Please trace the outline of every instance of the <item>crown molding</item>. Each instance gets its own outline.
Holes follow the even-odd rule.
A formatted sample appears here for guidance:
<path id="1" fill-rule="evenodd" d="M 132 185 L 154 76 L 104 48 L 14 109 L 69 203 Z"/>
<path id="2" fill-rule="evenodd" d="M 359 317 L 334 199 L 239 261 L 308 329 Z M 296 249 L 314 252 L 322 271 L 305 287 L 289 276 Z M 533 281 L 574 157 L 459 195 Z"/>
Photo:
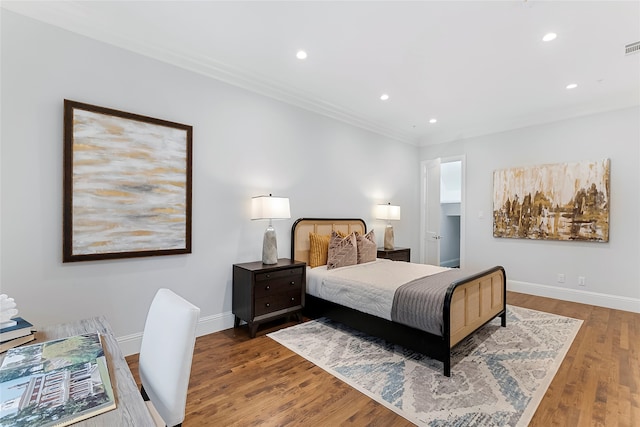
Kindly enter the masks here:
<path id="1" fill-rule="evenodd" d="M 138 39 L 122 32 L 116 32 L 88 10 L 82 2 L 30 2 L 2 1 L 0 7 L 5 9 L 86 37 L 164 62 L 285 103 L 374 133 L 398 141 L 417 146 L 418 142 L 416 138 L 403 131 L 384 126 L 345 108 L 326 101 L 299 90 L 294 90 L 281 84 L 245 70 L 240 69 L 193 52 L 181 51 Z"/>

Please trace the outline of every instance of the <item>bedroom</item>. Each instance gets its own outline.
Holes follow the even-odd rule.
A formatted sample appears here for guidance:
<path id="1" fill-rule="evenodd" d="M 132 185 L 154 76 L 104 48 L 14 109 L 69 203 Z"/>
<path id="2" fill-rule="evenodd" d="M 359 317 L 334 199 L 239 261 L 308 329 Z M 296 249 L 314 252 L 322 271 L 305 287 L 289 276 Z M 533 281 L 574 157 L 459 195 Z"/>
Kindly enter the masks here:
<path id="1" fill-rule="evenodd" d="M 297 217 L 361 217 L 382 236 L 384 224 L 372 216 L 375 204 L 390 201 L 402 207 L 402 219 L 394 224 L 396 244 L 412 248 L 412 261 L 418 261 L 420 242 L 420 162 L 440 157 L 466 155 L 466 215 L 464 257 L 469 266 L 504 264 L 513 290 L 637 312 L 640 301 L 640 237 L 639 104 L 584 115 L 427 146 L 411 145 L 199 74 L 2 9 L 2 207 L 1 290 L 17 299 L 24 314 L 39 324 L 57 323 L 102 313 L 108 316 L 125 353 L 136 353 L 147 307 L 157 287 L 169 287 L 201 305 L 200 335 L 231 328 L 231 266 L 235 263 L 259 259 L 265 223 L 249 220 L 250 197 L 269 192 L 291 198 L 291 220 L 276 221 L 280 256 L 288 255 L 290 226 Z M 62 100 L 66 98 L 194 125 L 194 172 L 193 251 L 190 255 L 68 264 L 61 263 L 62 183 Z M 528 241 L 494 239 L 491 235 L 491 172 L 502 167 L 610 158 L 612 175 L 611 240 L 607 244 Z M 577 287 L 577 276 L 587 277 L 585 289 Z M 558 272 L 567 275 L 564 285 L 556 282 Z"/>

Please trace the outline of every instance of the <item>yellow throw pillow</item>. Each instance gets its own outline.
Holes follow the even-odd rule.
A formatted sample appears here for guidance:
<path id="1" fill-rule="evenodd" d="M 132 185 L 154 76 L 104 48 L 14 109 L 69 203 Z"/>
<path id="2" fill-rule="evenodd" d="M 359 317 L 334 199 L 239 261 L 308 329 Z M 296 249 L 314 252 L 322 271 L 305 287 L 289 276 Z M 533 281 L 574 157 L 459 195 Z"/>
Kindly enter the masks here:
<path id="1" fill-rule="evenodd" d="M 310 244 L 309 265 L 312 268 L 319 266 L 325 265 L 327 262 L 328 247 L 329 243 L 330 235 L 322 235 L 314 232 L 310 232 L 309 235 Z"/>
<path id="2" fill-rule="evenodd" d="M 323 235 L 318 233 L 310 232 L 309 235 L 310 246 L 309 261 L 309 266 L 312 268 L 328 264 L 327 263 L 328 249 L 331 235 Z M 345 233 L 338 231 L 336 234 L 341 237 L 346 237 Z"/>

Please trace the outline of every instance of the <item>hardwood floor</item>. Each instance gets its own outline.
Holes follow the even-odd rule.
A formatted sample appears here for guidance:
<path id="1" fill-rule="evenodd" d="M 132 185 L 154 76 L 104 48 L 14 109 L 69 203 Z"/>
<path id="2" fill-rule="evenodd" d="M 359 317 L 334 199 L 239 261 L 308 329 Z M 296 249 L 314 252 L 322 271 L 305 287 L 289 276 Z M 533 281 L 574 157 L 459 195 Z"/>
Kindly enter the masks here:
<path id="1" fill-rule="evenodd" d="M 366 426 L 409 426 L 414 425 L 267 337 L 266 333 L 294 323 L 267 324 L 259 330 L 256 338 L 250 339 L 246 325 L 235 330 L 231 329 L 200 337 L 196 341 L 184 426 L 334 426 L 343 425 Z M 530 426 L 640 426 L 640 314 L 509 292 L 506 300 L 511 304 L 585 320 L 582 327 L 531 421 Z M 139 386 L 137 371 L 137 354 L 126 358 Z"/>

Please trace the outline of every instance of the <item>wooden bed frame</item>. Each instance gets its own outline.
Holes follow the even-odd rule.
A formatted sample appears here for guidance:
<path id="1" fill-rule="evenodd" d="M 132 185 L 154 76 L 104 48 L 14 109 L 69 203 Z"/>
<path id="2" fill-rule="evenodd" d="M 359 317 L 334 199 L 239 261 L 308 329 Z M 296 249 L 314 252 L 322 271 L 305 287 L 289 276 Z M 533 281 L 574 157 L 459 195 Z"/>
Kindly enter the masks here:
<path id="1" fill-rule="evenodd" d="M 425 354 L 443 362 L 445 376 L 451 376 L 451 349 L 462 340 L 499 315 L 502 327 L 506 327 L 506 275 L 503 267 L 497 266 L 452 282 L 446 294 L 443 311 L 444 335 L 439 336 L 346 307 L 307 294 L 304 312 L 309 317 L 327 317 L 368 334 Z M 360 219 L 300 218 L 292 225 L 291 258 L 297 261 L 309 262 L 309 233 L 330 234 L 332 230 L 348 233 L 355 232 L 366 234 L 366 223 Z"/>

